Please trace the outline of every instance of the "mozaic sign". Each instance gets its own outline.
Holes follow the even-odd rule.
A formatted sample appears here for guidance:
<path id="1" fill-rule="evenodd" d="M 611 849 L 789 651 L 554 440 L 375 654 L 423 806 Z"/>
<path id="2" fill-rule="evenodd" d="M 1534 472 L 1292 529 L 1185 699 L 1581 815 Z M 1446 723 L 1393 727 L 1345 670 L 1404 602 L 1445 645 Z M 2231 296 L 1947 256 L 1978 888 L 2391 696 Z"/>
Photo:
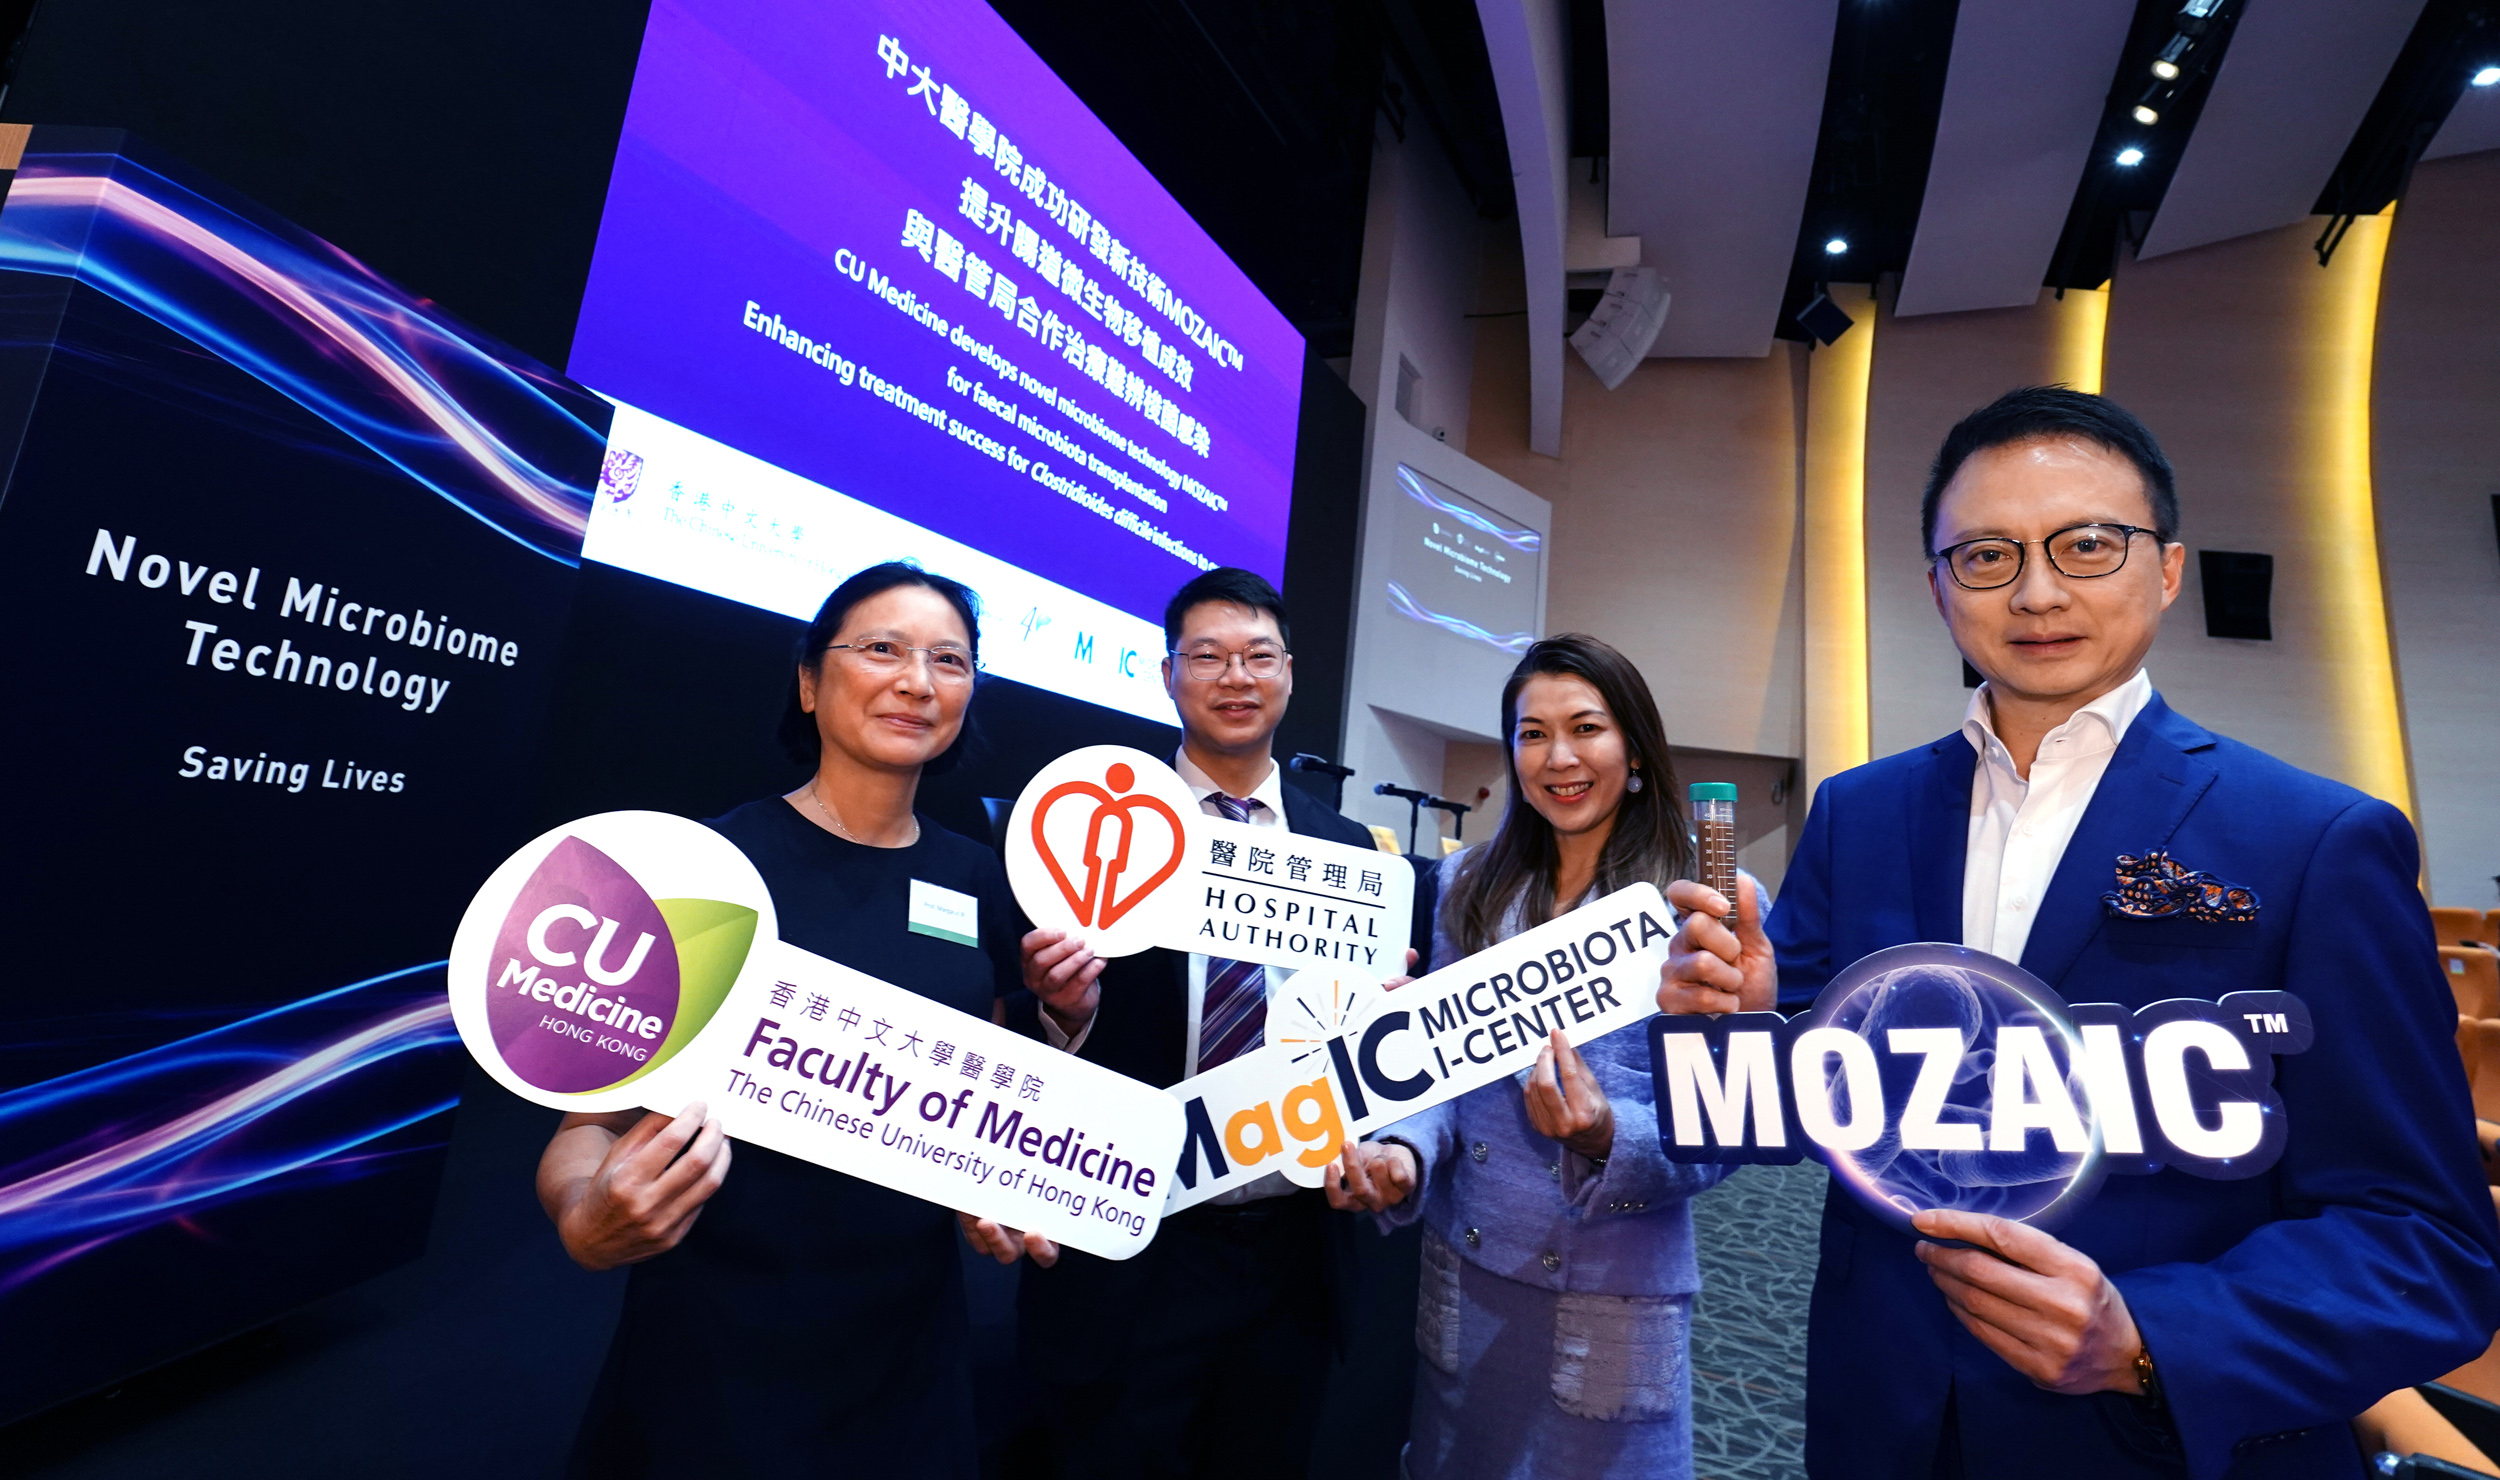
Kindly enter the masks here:
<path id="1" fill-rule="evenodd" d="M 1414 876 L 1404 859 L 1273 828 L 1208 816 L 1171 767 L 1143 752 L 1120 746 L 1092 746 L 1070 752 L 1043 768 L 1022 791 L 1009 821 L 1005 852 L 1009 880 L 1018 903 L 1037 926 L 1080 935 L 1099 956 L 1118 957 L 1160 947 L 1299 970 L 1350 968 L 1378 979 L 1405 972 Z"/>
<path id="2" fill-rule="evenodd" d="M 2171 998 L 2132 1011 L 2116 1004 L 2065 1005 L 2047 985 L 2017 965 L 1962 946 L 1926 943 L 1894 947 L 1862 958 L 1833 979 L 1810 1012 L 1790 1021 L 1774 1013 L 1658 1017 L 1650 1029 L 1661 1147 L 1673 1162 L 1786 1163 L 1814 1155 L 1870 1210 L 1902 1230 L 1923 1209 L 1985 1212 L 2054 1230 L 2082 1208 L 2109 1174 L 2146 1175 L 2168 1166 L 2217 1181 L 2259 1176 L 2279 1160 L 2288 1127 L 2273 1082 L 2274 1057 L 2308 1050 L 2314 1031 L 2304 1003 L 2280 991 L 2230 993 L 2218 1002 Z"/>

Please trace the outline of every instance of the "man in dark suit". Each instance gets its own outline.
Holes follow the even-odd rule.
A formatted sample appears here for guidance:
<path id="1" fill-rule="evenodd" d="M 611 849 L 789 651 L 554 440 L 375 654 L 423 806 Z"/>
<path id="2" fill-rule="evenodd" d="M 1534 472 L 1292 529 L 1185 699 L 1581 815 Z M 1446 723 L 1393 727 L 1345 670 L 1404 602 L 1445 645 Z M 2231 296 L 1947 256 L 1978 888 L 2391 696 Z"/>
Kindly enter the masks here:
<path id="1" fill-rule="evenodd" d="M 2398 809 L 2210 732 L 2165 705 L 2141 667 L 2183 571 L 2171 470 L 2148 430 L 2112 402 L 2057 388 L 2014 392 L 1957 425 L 1938 456 L 1924 500 L 1930 587 L 1957 647 L 1985 680 L 1959 733 L 1833 777 L 1819 789 L 1766 934 L 1748 880 L 1734 933 L 1714 892 L 1679 883 L 1671 897 L 1686 910 L 1659 1001 L 1666 1011 L 1802 1010 L 1835 972 L 1874 950 L 1913 941 L 1958 941 L 2019 962 L 2070 1001 L 2126 1004 L 2277 988 L 2302 998 L 2315 1020 L 2315 1046 L 2276 1068 L 2289 1136 L 2279 1163 L 2261 1177 L 2115 1176 L 2058 1237 L 1992 1217 L 1930 1210 L 1915 1218 L 1921 1239 L 1894 1232 L 1835 1187 L 1826 1204 L 1809 1334 L 1807 1468 L 1818 1477 L 2052 1476 L 2359 1477 L 2365 1466 L 2347 1422 L 2384 1395 L 2448 1372 L 2484 1349 L 2500 1321 L 2500 1246 L 2418 876 L 2418 840 Z M 2155 852 L 2256 894 L 2253 920 L 2207 910 L 2160 919 L 2115 901 L 2120 856 Z"/>
<path id="2" fill-rule="evenodd" d="M 1306 1470 L 1333 1342 L 1343 1334 L 1353 1255 L 1351 1218 L 1332 1214 L 1322 1194 L 1273 1176 L 1167 1219 L 1150 1246 L 1125 1262 L 1058 1250 L 1056 1264 L 1028 1263 L 1019 1292 L 1019 1347 L 1052 1437 L 1061 1476 L 1298 1476 Z M 1209 814 L 1370 849 L 1372 835 L 1302 789 L 1284 784 L 1271 742 L 1293 692 L 1289 632 L 1282 598 L 1261 576 L 1222 567 L 1193 578 L 1166 607 L 1163 676 L 1184 733 L 1175 768 Z M 1267 972 L 1258 965 L 1159 949 L 1108 961 L 1056 931 L 1034 931 L 1025 940 L 1026 997 L 1014 999 L 1008 1021 L 1064 1050 L 1150 1084 L 1169 1086 L 1264 1044 Z M 1429 891 L 1419 887 L 1417 920 L 1429 921 Z"/>

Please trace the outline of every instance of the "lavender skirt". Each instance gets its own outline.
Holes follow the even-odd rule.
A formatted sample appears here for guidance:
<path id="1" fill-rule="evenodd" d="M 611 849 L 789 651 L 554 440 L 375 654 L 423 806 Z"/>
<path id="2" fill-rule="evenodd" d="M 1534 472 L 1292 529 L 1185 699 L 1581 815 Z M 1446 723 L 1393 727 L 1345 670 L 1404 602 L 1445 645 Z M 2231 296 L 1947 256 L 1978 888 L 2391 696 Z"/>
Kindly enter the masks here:
<path id="1" fill-rule="evenodd" d="M 1688 1349 L 1689 1295 L 1649 1297 L 1557 1293 L 1503 1278 L 1461 1259 L 1428 1227 L 1418 1305 L 1416 1391 L 1404 1468 L 1409 1480 L 1689 1480 L 1692 1470 Z"/>

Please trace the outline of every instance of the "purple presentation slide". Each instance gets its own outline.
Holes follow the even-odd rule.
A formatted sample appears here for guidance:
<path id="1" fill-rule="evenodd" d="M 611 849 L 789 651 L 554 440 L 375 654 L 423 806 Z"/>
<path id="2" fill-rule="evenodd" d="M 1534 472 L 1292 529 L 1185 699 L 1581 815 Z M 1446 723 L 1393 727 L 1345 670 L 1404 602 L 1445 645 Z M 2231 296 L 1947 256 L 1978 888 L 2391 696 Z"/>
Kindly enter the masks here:
<path id="1" fill-rule="evenodd" d="M 1304 345 L 1297 332 L 1113 136 L 981 0 L 653 0 L 568 372 L 602 394 L 1128 614 L 1157 621 L 1168 594 L 1199 569 L 1231 563 L 1281 581 Z M 905 551 L 802 548 L 842 539 L 841 520 L 778 519 L 739 536 L 754 552 L 777 540 L 830 570 Z"/>

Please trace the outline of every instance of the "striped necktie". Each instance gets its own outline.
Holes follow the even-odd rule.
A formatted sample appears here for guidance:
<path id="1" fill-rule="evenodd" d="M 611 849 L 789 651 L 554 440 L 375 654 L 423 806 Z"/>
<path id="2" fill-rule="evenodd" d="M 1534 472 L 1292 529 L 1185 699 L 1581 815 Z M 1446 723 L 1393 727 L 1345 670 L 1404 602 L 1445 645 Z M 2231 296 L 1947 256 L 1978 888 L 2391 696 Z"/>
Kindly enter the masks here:
<path id="1" fill-rule="evenodd" d="M 1266 1014 L 1264 966 L 1254 963 L 1209 956 L 1206 966 L 1197 1069 L 1201 1074 L 1263 1045 Z M 1238 800 L 1219 791 L 1205 798 L 1222 816 L 1236 822 L 1247 822 L 1255 809 L 1264 810 L 1264 804 L 1256 799 Z"/>

